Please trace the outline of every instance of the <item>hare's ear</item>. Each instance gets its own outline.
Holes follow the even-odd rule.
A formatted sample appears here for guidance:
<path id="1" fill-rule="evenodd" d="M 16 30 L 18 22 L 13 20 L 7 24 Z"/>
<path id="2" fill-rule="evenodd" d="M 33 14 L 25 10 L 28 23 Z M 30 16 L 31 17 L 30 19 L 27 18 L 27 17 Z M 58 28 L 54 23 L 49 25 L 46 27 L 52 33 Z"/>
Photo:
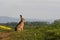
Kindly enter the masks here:
<path id="1" fill-rule="evenodd" d="M 22 15 L 19 16 L 22 18 Z"/>

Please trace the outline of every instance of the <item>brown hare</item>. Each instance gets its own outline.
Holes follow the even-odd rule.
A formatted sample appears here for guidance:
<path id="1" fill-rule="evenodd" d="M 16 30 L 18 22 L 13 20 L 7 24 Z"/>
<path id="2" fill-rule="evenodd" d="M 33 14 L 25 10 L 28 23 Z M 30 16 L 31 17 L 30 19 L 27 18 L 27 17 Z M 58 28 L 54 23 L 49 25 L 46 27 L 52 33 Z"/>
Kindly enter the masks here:
<path id="1" fill-rule="evenodd" d="M 24 17 L 23 19 L 22 15 L 20 15 L 21 20 L 17 25 L 15 28 L 15 31 L 22 31 L 24 27 Z"/>

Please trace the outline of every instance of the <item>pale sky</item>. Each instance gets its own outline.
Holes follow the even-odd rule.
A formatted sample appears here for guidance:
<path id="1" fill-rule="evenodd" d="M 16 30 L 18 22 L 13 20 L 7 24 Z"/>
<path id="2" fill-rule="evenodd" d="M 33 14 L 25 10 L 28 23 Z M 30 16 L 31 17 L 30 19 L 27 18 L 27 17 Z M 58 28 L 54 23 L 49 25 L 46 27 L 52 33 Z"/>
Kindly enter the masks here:
<path id="1" fill-rule="evenodd" d="M 19 18 L 19 16 L 21 13 L 24 17 L 25 18 L 31 18 L 44 19 L 60 19 L 60 0 L 0 0 L 0 16 L 6 16 L 11 17 L 15 17 Z"/>

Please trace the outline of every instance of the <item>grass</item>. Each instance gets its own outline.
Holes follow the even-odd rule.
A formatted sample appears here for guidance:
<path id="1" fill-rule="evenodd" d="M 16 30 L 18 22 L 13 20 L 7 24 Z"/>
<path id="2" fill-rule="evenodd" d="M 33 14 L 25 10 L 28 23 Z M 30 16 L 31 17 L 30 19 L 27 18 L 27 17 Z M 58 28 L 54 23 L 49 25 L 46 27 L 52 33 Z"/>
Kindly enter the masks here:
<path id="1" fill-rule="evenodd" d="M 39 27 L 37 28 L 25 29 L 23 31 L 19 32 L 17 32 L 13 30 L 12 31 L 10 30 L 5 30 L 5 29 L 2 31 L 0 33 L 2 33 L 3 36 L 6 36 L 7 34 L 7 37 L 0 37 L 0 40 L 2 38 L 4 40 L 60 40 L 60 29 L 59 28 L 47 27 Z M 1 30 L 2 30 L 2 29 L 1 28 Z M 8 34 L 9 34 L 9 35 L 8 36 Z"/>

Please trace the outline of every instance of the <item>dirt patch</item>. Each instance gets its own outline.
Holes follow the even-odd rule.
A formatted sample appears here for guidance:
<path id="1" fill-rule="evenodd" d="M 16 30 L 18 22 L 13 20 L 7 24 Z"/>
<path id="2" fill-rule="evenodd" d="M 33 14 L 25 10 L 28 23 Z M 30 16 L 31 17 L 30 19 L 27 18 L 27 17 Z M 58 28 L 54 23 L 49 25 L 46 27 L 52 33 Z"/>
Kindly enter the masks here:
<path id="1" fill-rule="evenodd" d="M 0 32 L 0 40 L 8 40 L 10 33 L 8 32 L 9 33 L 5 32 Z"/>

